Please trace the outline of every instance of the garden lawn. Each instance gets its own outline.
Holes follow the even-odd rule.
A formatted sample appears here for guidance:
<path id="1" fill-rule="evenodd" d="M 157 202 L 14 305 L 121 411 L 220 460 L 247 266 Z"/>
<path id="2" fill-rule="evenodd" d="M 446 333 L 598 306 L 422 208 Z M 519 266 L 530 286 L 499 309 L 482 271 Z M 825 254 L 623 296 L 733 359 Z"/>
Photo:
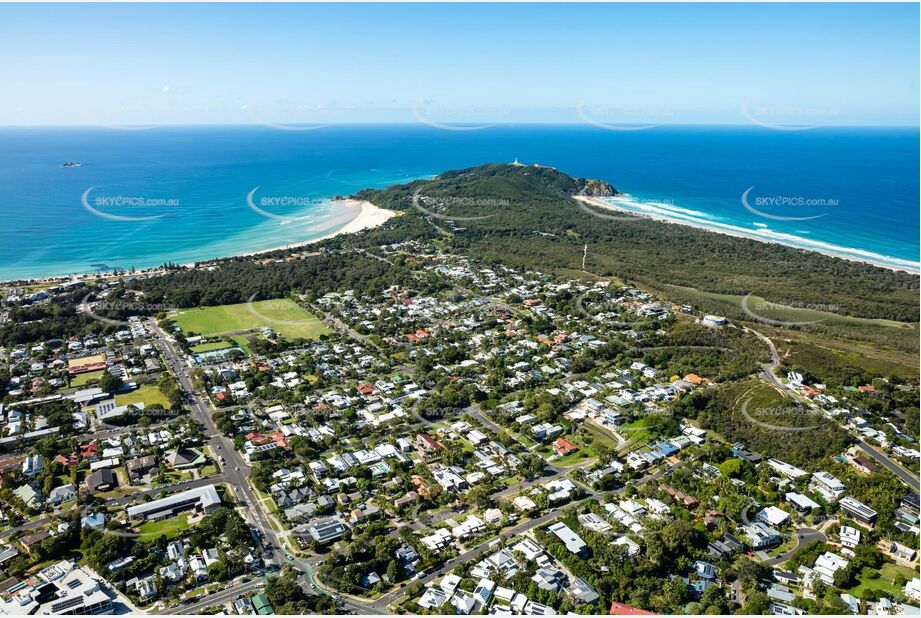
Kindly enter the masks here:
<path id="1" fill-rule="evenodd" d="M 170 405 L 169 401 L 156 385 L 150 384 L 146 384 L 133 391 L 124 394 L 116 395 L 116 404 L 120 406 L 137 404 L 142 402 L 146 406 L 150 406 L 156 404 L 162 405 L 164 409 L 169 409 Z"/>
<path id="2" fill-rule="evenodd" d="M 873 578 L 867 578 L 862 574 L 859 578 L 860 583 L 856 586 L 849 590 L 850 594 L 860 598 L 860 594 L 865 590 L 873 590 L 885 592 L 892 596 L 903 595 L 904 586 L 899 586 L 894 583 L 895 577 L 900 574 L 908 581 L 917 576 L 917 572 L 912 569 L 891 563 L 887 563 L 881 568 L 879 577 Z"/>
<path id="3" fill-rule="evenodd" d="M 91 382 L 95 382 L 100 380 L 106 371 L 101 369 L 101 370 L 79 374 L 73 377 L 70 383 L 70 387 L 81 387 L 85 386 Z"/>
<path id="4" fill-rule="evenodd" d="M 159 536 L 164 535 L 168 538 L 174 538 L 180 534 L 189 527 L 187 514 L 157 521 L 147 522 L 143 524 L 139 527 L 139 532 L 143 538 L 154 539 L 159 538 Z"/>

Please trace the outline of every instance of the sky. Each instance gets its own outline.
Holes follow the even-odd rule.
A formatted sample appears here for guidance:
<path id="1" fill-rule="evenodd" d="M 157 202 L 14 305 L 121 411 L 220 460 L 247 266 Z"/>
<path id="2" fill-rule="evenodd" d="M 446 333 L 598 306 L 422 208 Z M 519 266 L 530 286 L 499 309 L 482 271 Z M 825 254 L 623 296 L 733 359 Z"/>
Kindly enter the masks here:
<path id="1" fill-rule="evenodd" d="M 143 126 L 173 124 L 323 124 L 345 122 L 424 122 L 456 127 L 488 122 L 584 122 L 622 126 L 677 123 L 724 124 L 762 123 L 784 127 L 811 125 L 919 125 L 919 4 L 870 4 L 142 4 L 0 4 L 0 125 L 86 125 Z"/>

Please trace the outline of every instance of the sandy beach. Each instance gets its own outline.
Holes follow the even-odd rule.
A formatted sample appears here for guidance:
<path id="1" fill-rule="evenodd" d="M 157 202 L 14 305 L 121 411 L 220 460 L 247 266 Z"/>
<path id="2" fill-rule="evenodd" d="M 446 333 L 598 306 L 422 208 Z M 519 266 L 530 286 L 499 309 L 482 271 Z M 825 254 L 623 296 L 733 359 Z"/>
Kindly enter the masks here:
<path id="1" fill-rule="evenodd" d="M 645 218 L 665 223 L 682 225 L 720 234 L 753 240 L 770 244 L 777 244 L 804 251 L 810 251 L 850 261 L 868 264 L 889 270 L 907 272 L 911 274 L 919 274 L 919 269 L 899 266 L 869 258 L 863 258 L 836 251 L 832 249 L 812 246 L 808 247 L 782 242 L 778 239 L 767 237 L 755 231 L 749 231 L 731 226 L 720 224 L 706 225 L 644 213 L 638 213 L 628 209 L 617 206 L 599 199 L 586 196 L 574 196 L 574 198 L 584 204 L 591 205 L 600 209 L 621 213 L 625 213 L 638 218 Z"/>
<path id="2" fill-rule="evenodd" d="M 337 231 L 318 238 L 305 241 L 252 252 L 237 254 L 237 257 L 261 255 L 281 250 L 287 250 L 310 245 L 344 234 L 350 234 L 377 227 L 383 224 L 396 214 L 396 212 L 381 208 L 368 201 L 349 199 L 333 200 L 334 204 L 351 209 L 358 209 L 357 215 Z M 236 256 L 226 256 L 222 258 L 213 259 L 224 259 Z"/>

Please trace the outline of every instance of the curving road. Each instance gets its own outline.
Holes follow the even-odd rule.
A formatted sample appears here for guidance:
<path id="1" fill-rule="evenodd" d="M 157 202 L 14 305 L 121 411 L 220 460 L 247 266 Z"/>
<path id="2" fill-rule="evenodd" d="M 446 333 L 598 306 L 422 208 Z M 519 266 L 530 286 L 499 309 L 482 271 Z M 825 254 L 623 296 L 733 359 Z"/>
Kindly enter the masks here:
<path id="1" fill-rule="evenodd" d="M 823 543 L 827 543 L 827 538 L 823 533 L 818 530 L 810 528 L 797 528 L 797 545 L 792 549 L 780 555 L 765 561 L 765 563 L 771 566 L 777 566 L 787 561 L 803 546 L 813 541 L 819 541 Z"/>

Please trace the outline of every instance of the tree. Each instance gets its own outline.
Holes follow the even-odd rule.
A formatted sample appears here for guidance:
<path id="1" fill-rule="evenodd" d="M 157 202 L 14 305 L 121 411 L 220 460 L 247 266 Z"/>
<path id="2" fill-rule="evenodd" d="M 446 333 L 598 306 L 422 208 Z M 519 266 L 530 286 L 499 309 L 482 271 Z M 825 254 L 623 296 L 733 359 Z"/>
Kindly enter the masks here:
<path id="1" fill-rule="evenodd" d="M 390 560 L 387 566 L 386 573 L 387 578 L 389 582 L 394 583 L 399 580 L 400 570 L 400 566 L 396 560 Z"/>
<path id="2" fill-rule="evenodd" d="M 123 386 L 122 380 L 118 377 L 106 371 L 100 379 L 99 386 L 104 392 L 112 394 L 119 391 Z"/>

